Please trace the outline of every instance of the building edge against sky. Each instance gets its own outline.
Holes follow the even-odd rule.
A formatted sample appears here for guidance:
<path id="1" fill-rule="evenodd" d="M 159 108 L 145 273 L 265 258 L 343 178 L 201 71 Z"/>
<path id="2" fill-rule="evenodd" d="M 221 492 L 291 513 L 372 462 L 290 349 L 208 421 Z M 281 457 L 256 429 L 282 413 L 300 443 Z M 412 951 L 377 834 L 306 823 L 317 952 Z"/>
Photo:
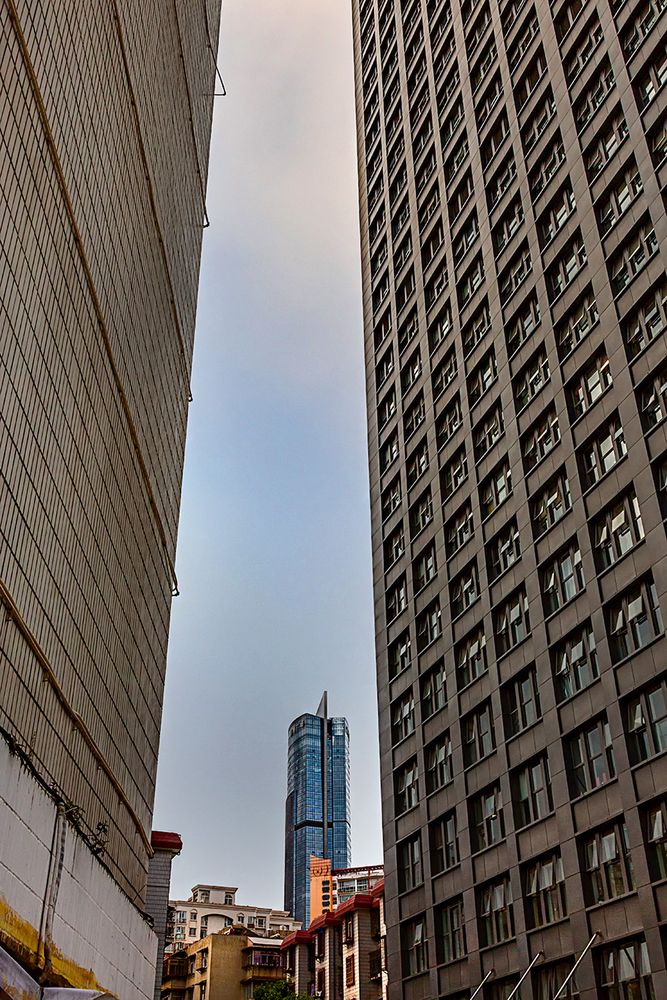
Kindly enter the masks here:
<path id="1" fill-rule="evenodd" d="M 328 693 L 324 692 L 316 714 L 302 714 L 289 726 L 287 790 L 285 813 L 285 882 L 284 907 L 307 927 L 310 914 L 310 855 L 330 858 L 335 869 L 349 867 L 351 855 L 349 730 L 347 720 L 341 717 L 328 718 Z"/>
<path id="2" fill-rule="evenodd" d="M 667 517 L 667 308 L 665 187 L 667 180 L 667 63 L 664 10 L 652 2 L 557 0 L 353 0 L 353 17 L 387 927 L 390 1000 L 436 997 L 465 1000 L 484 979 L 484 1000 L 506 998 L 522 976 L 521 999 L 551 1000 L 581 957 L 575 980 L 580 1000 L 635 995 L 651 1000 L 667 996 L 667 842 L 666 705 Z"/>
<path id="3" fill-rule="evenodd" d="M 0 630 L 0 840 L 0 962 L 15 972 L 11 956 L 19 959 L 44 982 L 105 989 L 124 1000 L 153 995 L 156 937 L 143 915 L 160 726 L 187 414 L 211 127 L 220 1 L 164 4 L 114 0 L 103 7 L 11 1 L 0 12 L 3 58 L 0 71 L 2 246 L 0 399 L 0 451 L 2 463 L 0 585 L 3 612 Z"/>

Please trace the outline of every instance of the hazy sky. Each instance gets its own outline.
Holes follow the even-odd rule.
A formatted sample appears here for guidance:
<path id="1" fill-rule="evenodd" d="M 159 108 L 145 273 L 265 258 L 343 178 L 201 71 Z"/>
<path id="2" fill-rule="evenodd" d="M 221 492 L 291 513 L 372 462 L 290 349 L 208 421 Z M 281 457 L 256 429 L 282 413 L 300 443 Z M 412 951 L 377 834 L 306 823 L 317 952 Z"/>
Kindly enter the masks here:
<path id="1" fill-rule="evenodd" d="M 322 690 L 328 688 L 330 712 L 347 716 L 351 729 L 353 863 L 364 864 L 382 860 L 374 664 L 350 1 L 346 0 L 226 0 L 222 15 L 220 64 L 229 95 L 216 101 L 207 207 L 212 224 L 205 237 L 177 566 L 181 593 L 174 603 L 154 828 L 179 831 L 185 847 L 173 870 L 172 895 L 182 898 L 197 881 L 238 885 L 240 902 L 282 906 L 287 727 L 297 714 L 316 710 Z"/>

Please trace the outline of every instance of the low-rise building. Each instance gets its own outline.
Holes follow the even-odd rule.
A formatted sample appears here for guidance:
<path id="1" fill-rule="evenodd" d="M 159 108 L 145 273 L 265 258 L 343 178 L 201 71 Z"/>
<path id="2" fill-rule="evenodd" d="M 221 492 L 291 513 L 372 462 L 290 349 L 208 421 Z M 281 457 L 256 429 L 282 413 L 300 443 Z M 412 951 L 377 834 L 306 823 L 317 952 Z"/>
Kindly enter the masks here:
<path id="1" fill-rule="evenodd" d="M 280 938 L 250 936 L 238 926 L 189 943 L 182 949 L 165 956 L 161 996 L 162 1000 L 252 1000 L 256 985 L 285 979 L 285 960 Z"/>
<path id="2" fill-rule="evenodd" d="M 384 870 L 383 865 L 334 869 L 331 860 L 310 855 L 310 917 L 311 921 L 324 912 L 332 911 L 341 903 L 357 894 L 368 893 L 379 880 L 383 879 Z"/>
<path id="3" fill-rule="evenodd" d="M 302 923 L 293 919 L 287 911 L 252 905 L 236 903 L 237 887 L 199 884 L 193 887 L 190 898 L 186 900 L 171 900 L 168 917 L 165 952 L 172 953 L 182 948 L 189 943 L 234 926 L 240 926 L 256 936 L 284 935 L 300 928 Z"/>

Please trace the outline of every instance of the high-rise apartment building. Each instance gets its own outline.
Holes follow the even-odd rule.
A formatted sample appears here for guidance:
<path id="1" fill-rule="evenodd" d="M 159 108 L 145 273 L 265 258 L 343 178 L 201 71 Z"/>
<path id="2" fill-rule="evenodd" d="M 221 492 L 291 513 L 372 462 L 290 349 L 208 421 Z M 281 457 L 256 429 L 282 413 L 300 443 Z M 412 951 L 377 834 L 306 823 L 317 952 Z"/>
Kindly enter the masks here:
<path id="1" fill-rule="evenodd" d="M 346 718 L 328 718 L 327 695 L 325 691 L 316 714 L 302 714 L 290 724 L 288 739 L 288 765 L 285 834 L 285 882 L 284 907 L 306 927 L 310 917 L 310 855 L 331 860 L 334 868 L 349 868 L 351 853 L 349 731 Z"/>
<path id="2" fill-rule="evenodd" d="M 667 638 L 667 542 L 663 520 L 667 515 L 667 218 L 667 54 L 664 4 L 648 0 L 353 0 L 366 359 L 390 996 L 540 1000 L 667 997 L 667 766 Z"/>
<path id="3" fill-rule="evenodd" d="M 103 5 L 7 0 L 0 12 L 0 254 L 0 735 L 0 965 L 16 971 L 11 961 L 17 957 L 45 984 L 106 989 L 120 998 L 152 996 L 156 938 L 143 913 L 147 875 L 171 598 L 176 589 L 174 566 L 206 186 L 220 1 L 111 0 Z"/>
<path id="4" fill-rule="evenodd" d="M 310 862 L 310 922 L 324 912 L 331 912 L 340 904 L 355 895 L 368 893 L 375 885 L 383 879 L 383 865 L 350 868 L 338 870 L 332 868 L 330 859 L 321 859 L 311 855 Z"/>

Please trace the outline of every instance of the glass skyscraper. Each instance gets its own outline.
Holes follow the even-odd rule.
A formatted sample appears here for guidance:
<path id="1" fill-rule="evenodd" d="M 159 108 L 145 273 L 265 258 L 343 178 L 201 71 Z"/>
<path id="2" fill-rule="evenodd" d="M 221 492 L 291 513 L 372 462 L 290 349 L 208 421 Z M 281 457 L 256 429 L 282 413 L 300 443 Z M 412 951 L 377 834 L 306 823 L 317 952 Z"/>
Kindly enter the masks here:
<path id="1" fill-rule="evenodd" d="M 333 868 L 344 868 L 350 865 L 351 846 L 349 791 L 349 728 L 345 718 L 327 718 L 327 696 L 325 692 L 315 715 L 303 714 L 293 721 L 289 728 L 285 842 L 285 884 L 284 907 L 305 924 L 309 923 L 310 903 L 310 888 L 309 869 L 311 855 L 331 859 Z"/>

